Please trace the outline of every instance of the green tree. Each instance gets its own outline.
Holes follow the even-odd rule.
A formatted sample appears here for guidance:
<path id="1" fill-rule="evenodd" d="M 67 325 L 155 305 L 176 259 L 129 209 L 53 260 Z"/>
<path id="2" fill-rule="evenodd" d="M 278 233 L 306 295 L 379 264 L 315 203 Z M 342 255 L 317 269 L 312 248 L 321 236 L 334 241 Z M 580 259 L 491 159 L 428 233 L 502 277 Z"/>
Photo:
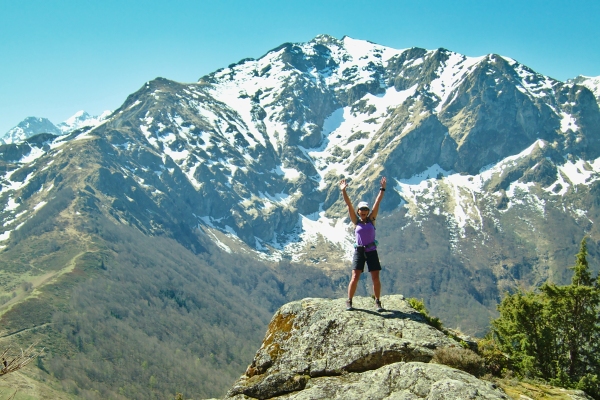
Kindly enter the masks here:
<path id="1" fill-rule="evenodd" d="M 544 379 L 562 386 L 583 389 L 596 398 L 600 398 L 600 389 L 598 385 L 600 374 L 600 275 L 593 279 L 587 260 L 587 247 L 585 237 L 581 243 L 580 250 L 576 257 L 576 264 L 572 268 L 574 274 L 570 285 L 561 286 L 551 283 L 546 283 L 540 287 L 538 291 L 520 292 L 506 296 L 498 307 L 501 316 L 491 322 L 492 328 L 491 336 L 500 350 L 508 356 L 511 367 L 522 376 Z"/>
<path id="2" fill-rule="evenodd" d="M 547 322 L 545 311 L 545 300 L 541 294 L 532 292 L 521 292 L 505 297 L 498 307 L 501 316 L 492 322 L 493 334 L 498 346 L 502 352 L 508 355 L 510 361 L 509 365 L 518 371 L 522 376 L 551 378 L 551 361 L 555 356 L 552 345 L 553 339 L 551 329 Z"/>
<path id="3" fill-rule="evenodd" d="M 547 299 L 547 316 L 549 325 L 554 329 L 556 354 L 554 377 L 567 376 L 572 383 L 578 383 L 586 374 L 600 375 L 598 368 L 599 360 L 600 318 L 598 306 L 600 305 L 600 294 L 599 277 L 592 278 L 587 260 L 587 248 L 585 237 L 581 244 L 580 250 L 576 257 L 576 265 L 570 268 L 574 271 L 571 285 L 559 286 L 549 283 L 544 284 L 540 289 Z"/>

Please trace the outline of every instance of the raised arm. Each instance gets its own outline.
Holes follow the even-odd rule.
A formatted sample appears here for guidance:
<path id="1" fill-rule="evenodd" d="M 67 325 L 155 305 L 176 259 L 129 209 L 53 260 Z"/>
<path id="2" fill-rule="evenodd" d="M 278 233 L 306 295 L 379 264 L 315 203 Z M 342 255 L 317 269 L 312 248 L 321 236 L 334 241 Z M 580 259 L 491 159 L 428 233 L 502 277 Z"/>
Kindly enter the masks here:
<path id="1" fill-rule="evenodd" d="M 375 220 L 379 211 L 379 207 L 380 203 L 384 196 L 385 191 L 387 182 L 385 177 L 382 177 L 380 183 L 380 190 L 374 203 L 373 207 L 369 216 L 369 217 L 375 224 Z"/>
<path id="2" fill-rule="evenodd" d="M 357 220 L 358 218 L 350 199 L 346 191 L 346 189 L 348 185 L 345 179 L 342 179 L 339 184 L 341 192 L 342 192 L 343 198 L 347 206 L 350 218 L 354 224 L 357 224 Z"/>

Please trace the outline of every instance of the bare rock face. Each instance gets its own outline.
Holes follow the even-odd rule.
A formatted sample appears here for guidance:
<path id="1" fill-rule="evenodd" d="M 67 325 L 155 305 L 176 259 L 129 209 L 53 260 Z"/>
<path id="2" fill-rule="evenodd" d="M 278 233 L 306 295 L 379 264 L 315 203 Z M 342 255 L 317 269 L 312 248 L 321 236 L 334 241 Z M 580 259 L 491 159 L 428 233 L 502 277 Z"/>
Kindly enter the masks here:
<path id="1" fill-rule="evenodd" d="M 464 372 L 446 366 L 429 363 L 436 348 L 458 346 L 457 342 L 426 323 L 424 317 L 410 306 L 402 295 L 394 295 L 381 298 L 386 311 L 377 313 L 372 298 L 354 297 L 354 311 L 346 311 L 343 298 L 334 300 L 309 298 L 289 303 L 280 308 L 273 317 L 262 345 L 245 374 L 237 380 L 227 395 L 226 399 L 269 399 L 275 397 L 289 399 L 457 399 L 477 398 L 494 399 L 508 398 L 501 390 Z"/>

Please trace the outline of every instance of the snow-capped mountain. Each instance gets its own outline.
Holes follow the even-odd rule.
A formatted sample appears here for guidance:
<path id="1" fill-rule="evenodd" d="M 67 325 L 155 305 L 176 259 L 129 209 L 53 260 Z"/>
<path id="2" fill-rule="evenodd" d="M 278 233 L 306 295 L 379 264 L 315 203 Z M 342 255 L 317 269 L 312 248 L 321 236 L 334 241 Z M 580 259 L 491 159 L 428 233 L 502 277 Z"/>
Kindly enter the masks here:
<path id="1" fill-rule="evenodd" d="M 61 132 L 52 122 L 45 118 L 27 117 L 16 126 L 8 131 L 0 140 L 0 144 L 8 144 L 21 142 L 32 136 L 42 133 L 48 133 L 56 135 L 62 134 Z"/>
<path id="2" fill-rule="evenodd" d="M 43 133 L 48 133 L 56 135 L 65 135 L 77 129 L 87 126 L 95 127 L 104 121 L 112 112 L 106 111 L 98 116 L 92 116 L 84 111 L 79 111 L 65 121 L 55 125 L 49 120 L 45 118 L 28 117 L 13 128 L 6 132 L 0 140 L 0 144 L 9 144 L 22 142 L 31 137 Z"/>
<path id="3" fill-rule="evenodd" d="M 581 75 L 567 82 L 577 84 L 587 87 L 593 93 L 600 103 L 600 76 L 594 77 L 589 77 Z"/>
<path id="4" fill-rule="evenodd" d="M 203 78 L 198 84 L 182 85 L 162 80 L 151 82 L 128 100 L 120 111 L 129 120 L 140 120 L 139 129 L 154 150 L 168 155 L 210 206 L 197 214 L 203 223 L 233 233 L 248 244 L 264 250 L 268 248 L 284 250 L 290 243 L 289 234 L 306 231 L 298 224 L 300 215 L 321 221 L 320 231 L 334 222 L 323 218 L 342 214 L 336 184 L 340 177 L 348 176 L 359 182 L 356 195 L 364 195 L 372 182 L 383 172 L 399 181 L 421 173 L 436 164 L 445 171 L 475 175 L 483 168 L 522 151 L 538 140 L 556 147 L 556 151 L 597 156 L 600 149 L 597 136 L 585 134 L 585 127 L 598 121 L 598 106 L 590 92 L 581 86 L 565 84 L 540 75 L 511 59 L 495 55 L 470 58 L 443 49 L 432 51 L 418 49 L 396 50 L 349 38 L 340 41 L 324 36 L 302 45 L 286 44 L 257 60 L 246 60 Z M 399 205 L 402 200 L 400 192 L 387 201 L 389 207 Z M 214 184 L 207 185 L 206 176 L 213 176 Z"/>
<path id="5" fill-rule="evenodd" d="M 3 206 L 1 244 L 8 248 L 19 246 L 26 232 L 42 230 L 35 215 L 53 216 L 76 231 L 84 227 L 90 236 L 105 223 L 134 227 L 141 235 L 170 237 L 195 253 L 217 249 L 233 253 L 243 251 L 274 261 L 290 259 L 334 271 L 347 266 L 353 237 L 337 184 L 342 177 L 349 178 L 351 198 L 373 201 L 381 175 L 389 178 L 378 230 L 382 259 L 388 272 L 388 289 L 429 299 L 431 309 L 450 323 L 473 329 L 486 326 L 502 291 L 548 279 L 566 280 L 567 266 L 583 235 L 591 236 L 590 253 L 596 258 L 597 191 L 600 187 L 600 113 L 596 97 L 586 86 L 551 79 L 503 55 L 467 57 L 445 49 L 395 49 L 347 37 L 339 40 L 324 34 L 307 43 L 286 43 L 256 60 L 247 59 L 203 77 L 196 83 L 179 83 L 160 78 L 147 83 L 99 126 L 83 128 L 60 138 L 41 137 L 24 145 L 11 145 L 0 150 L 6 170 L 0 180 L 0 202 Z"/>
<path id="6" fill-rule="evenodd" d="M 67 134 L 77 129 L 88 126 L 94 127 L 99 125 L 110 116 L 111 112 L 108 110 L 97 116 L 92 116 L 85 111 L 81 110 L 63 122 L 60 123 L 56 126 L 61 130 L 62 134 Z"/>

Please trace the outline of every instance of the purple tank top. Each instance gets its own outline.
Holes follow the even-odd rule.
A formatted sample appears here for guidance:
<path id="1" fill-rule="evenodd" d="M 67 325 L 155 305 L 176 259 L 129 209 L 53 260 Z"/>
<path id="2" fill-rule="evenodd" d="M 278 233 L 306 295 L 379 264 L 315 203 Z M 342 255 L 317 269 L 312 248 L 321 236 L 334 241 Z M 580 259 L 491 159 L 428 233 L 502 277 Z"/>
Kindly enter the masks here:
<path id="1" fill-rule="evenodd" d="M 356 225 L 355 229 L 356 243 L 357 245 L 362 246 L 371 245 L 364 249 L 367 251 L 371 251 L 376 249 L 375 240 L 375 227 L 370 221 L 365 223 L 359 221 Z"/>

